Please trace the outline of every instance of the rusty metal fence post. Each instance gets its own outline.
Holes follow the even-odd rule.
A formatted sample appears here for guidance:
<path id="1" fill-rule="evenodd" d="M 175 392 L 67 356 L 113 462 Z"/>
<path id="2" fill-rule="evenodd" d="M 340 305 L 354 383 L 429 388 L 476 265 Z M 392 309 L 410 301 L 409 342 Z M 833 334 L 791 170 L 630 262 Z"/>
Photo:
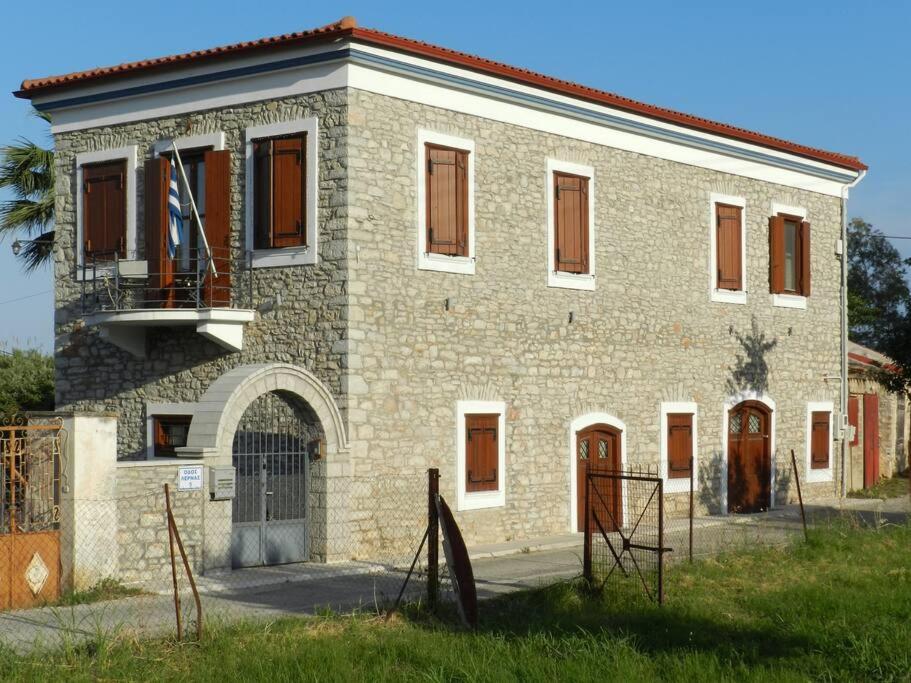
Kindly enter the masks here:
<path id="1" fill-rule="evenodd" d="M 178 530 L 171 506 L 169 485 L 165 483 L 164 488 L 172 568 L 172 577 L 174 584 L 176 619 L 177 617 L 177 640 L 182 641 L 180 604 L 176 573 L 176 562 L 174 554 L 174 542 L 176 542 L 194 599 L 197 613 L 196 628 L 197 641 L 202 638 L 203 628 L 203 617 L 201 601 L 185 549 Z"/>
<path id="2" fill-rule="evenodd" d="M 583 576 L 590 586 L 593 585 L 592 556 L 592 550 L 590 520 L 591 515 L 590 512 L 590 464 L 587 460 L 585 463 L 584 489 L 584 516 L 583 531 L 584 535 L 583 542 Z"/>
<path id="3" fill-rule="evenodd" d="M 439 523 L 437 501 L 439 494 L 439 470 L 431 467 L 428 471 L 428 548 L 427 593 L 428 605 L 431 610 L 435 610 L 437 606 L 439 597 Z"/>
<path id="4" fill-rule="evenodd" d="M 793 449 L 791 449 L 791 456 L 792 466 L 796 483 L 802 521 L 805 541 L 809 542 L 806 518 L 801 489 L 799 472 L 798 472 L 795 454 Z"/>
<path id="5" fill-rule="evenodd" d="M 664 492 L 663 488 L 664 480 L 659 478 L 657 482 L 658 488 L 658 574 L 657 578 L 658 584 L 658 604 L 663 606 L 664 600 L 664 574 L 663 570 L 664 566 L 664 557 L 666 550 L 664 546 Z"/>

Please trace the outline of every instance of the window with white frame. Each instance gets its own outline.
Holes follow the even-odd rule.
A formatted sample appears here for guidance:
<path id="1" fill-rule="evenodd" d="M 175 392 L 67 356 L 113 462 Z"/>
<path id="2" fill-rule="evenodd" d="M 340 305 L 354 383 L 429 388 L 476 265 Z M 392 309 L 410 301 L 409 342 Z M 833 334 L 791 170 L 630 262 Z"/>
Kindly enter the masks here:
<path id="1" fill-rule="evenodd" d="M 470 510 L 503 506 L 505 502 L 506 453 L 505 448 L 505 403 L 497 401 L 458 401 L 457 406 L 456 437 L 457 451 L 456 458 L 457 506 L 459 510 Z"/>
<path id="2" fill-rule="evenodd" d="M 712 301 L 740 304 L 745 304 L 747 299 L 746 243 L 746 203 L 743 197 L 711 193 L 709 221 L 710 229 L 710 297 Z"/>
<path id="3" fill-rule="evenodd" d="M 834 403 L 830 401 L 812 402 L 807 404 L 806 428 L 806 465 L 805 474 L 807 483 L 829 482 L 833 480 L 832 451 L 833 433 L 832 429 L 833 421 Z"/>
<path id="4" fill-rule="evenodd" d="M 811 229 L 805 208 L 772 202 L 769 221 L 770 267 L 770 286 L 772 306 L 801 309 L 807 309 L 807 299 L 810 294 L 811 264 L 810 236 Z"/>
<path id="5" fill-rule="evenodd" d="M 419 130 L 417 146 L 417 236 L 419 269 L 464 274 L 475 274 L 474 172 L 474 141 L 425 130 Z"/>
<path id="6" fill-rule="evenodd" d="M 135 261 L 137 257 L 136 216 L 136 173 L 138 161 L 137 145 L 113 149 L 76 154 L 77 191 L 76 196 L 76 233 L 77 267 L 81 268 L 83 264 L 109 264 L 115 260 Z"/>
<path id="7" fill-rule="evenodd" d="M 318 250 L 317 238 L 318 184 L 318 120 L 314 117 L 294 121 L 250 127 L 246 129 L 246 147 L 245 228 L 246 244 L 253 249 L 253 267 L 263 267 L 313 264 L 317 262 Z"/>
<path id="8" fill-rule="evenodd" d="M 546 165 L 547 227 L 547 241 L 548 286 L 585 290 L 595 290 L 595 235 L 596 231 L 594 206 L 595 182 L 593 167 L 548 158 Z"/>
<path id="9" fill-rule="evenodd" d="M 698 488 L 697 445 L 697 405 L 693 402 L 662 402 L 660 407 L 661 453 L 661 474 L 665 482 L 665 492 L 671 493 L 689 491 L 691 471 L 694 477 L 693 485 L 694 490 Z"/>

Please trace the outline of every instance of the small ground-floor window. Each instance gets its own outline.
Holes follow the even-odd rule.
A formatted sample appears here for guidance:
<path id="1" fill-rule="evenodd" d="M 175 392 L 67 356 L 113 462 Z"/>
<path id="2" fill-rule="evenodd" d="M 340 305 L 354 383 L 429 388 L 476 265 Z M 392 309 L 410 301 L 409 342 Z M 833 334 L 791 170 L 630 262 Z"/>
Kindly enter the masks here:
<path id="1" fill-rule="evenodd" d="M 505 403 L 494 401 L 459 401 L 457 405 L 457 470 L 456 474 L 458 510 L 467 510 L 503 506 L 505 502 Z"/>
<path id="2" fill-rule="evenodd" d="M 833 476 L 832 469 L 831 447 L 832 441 L 832 416 L 834 408 L 833 402 L 810 402 L 807 406 L 806 431 L 806 478 L 809 483 L 831 481 Z"/>
<path id="3" fill-rule="evenodd" d="M 164 416 L 153 416 L 154 457 L 177 457 L 176 449 L 187 445 L 187 439 L 192 415 L 168 415 Z"/>
<path id="4" fill-rule="evenodd" d="M 695 468 L 697 449 L 696 429 L 697 407 L 694 402 L 663 402 L 660 409 L 661 451 L 661 473 L 665 481 L 665 492 L 680 492 L 689 491 L 691 467 Z M 698 488 L 698 482 L 694 481 L 694 488 Z"/>

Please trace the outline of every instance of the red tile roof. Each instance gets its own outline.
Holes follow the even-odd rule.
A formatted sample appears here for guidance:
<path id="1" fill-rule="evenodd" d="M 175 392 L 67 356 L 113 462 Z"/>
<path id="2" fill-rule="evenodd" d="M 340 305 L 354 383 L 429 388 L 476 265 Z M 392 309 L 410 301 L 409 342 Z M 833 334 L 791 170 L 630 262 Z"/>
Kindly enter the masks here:
<path id="1" fill-rule="evenodd" d="M 187 64 L 213 61 L 263 50 L 324 42 L 342 38 L 347 38 L 427 58 L 616 108 L 648 117 L 794 154 L 856 171 L 866 170 L 867 166 L 856 157 L 809 147 L 744 129 L 644 103 L 614 94 L 457 51 L 371 29 L 358 27 L 354 17 L 344 17 L 339 21 L 319 28 L 230 45 L 61 75 L 23 81 L 15 96 L 29 99 L 37 95 L 85 83 L 150 72 L 178 68 Z"/>

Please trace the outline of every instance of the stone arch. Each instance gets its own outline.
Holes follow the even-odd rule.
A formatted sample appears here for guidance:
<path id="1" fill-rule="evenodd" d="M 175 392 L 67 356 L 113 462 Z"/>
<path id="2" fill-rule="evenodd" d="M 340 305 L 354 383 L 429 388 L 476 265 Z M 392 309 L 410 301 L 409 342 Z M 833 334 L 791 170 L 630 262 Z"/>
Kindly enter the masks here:
<path id="1" fill-rule="evenodd" d="M 342 416 L 331 393 L 314 374 L 293 364 L 273 363 L 241 366 L 227 372 L 214 381 L 196 404 L 187 440 L 186 451 L 230 459 L 234 434 L 246 409 L 257 397 L 272 391 L 288 393 L 304 401 L 313 410 L 320 422 L 325 435 L 327 457 L 332 458 L 347 454 L 350 448 Z"/>

